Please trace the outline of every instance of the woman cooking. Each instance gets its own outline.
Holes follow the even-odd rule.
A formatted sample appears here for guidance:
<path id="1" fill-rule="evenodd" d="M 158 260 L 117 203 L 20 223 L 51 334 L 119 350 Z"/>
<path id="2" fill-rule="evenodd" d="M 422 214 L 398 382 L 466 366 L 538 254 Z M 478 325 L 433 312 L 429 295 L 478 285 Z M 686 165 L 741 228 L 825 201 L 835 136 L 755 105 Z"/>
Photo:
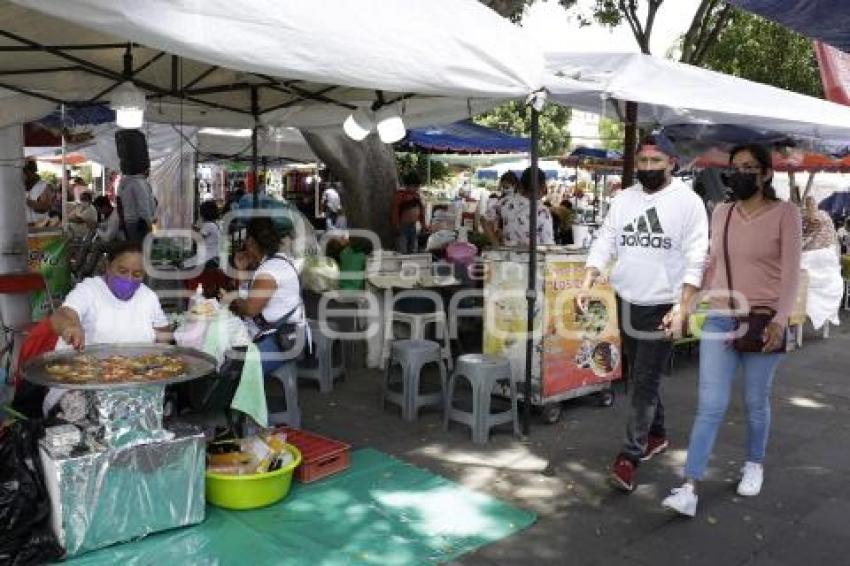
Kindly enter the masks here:
<path id="1" fill-rule="evenodd" d="M 51 318 L 52 329 L 61 339 L 56 349 L 71 347 L 82 351 L 87 344 L 112 343 L 141 343 L 170 342 L 172 337 L 168 321 L 154 292 L 142 282 L 144 275 L 142 249 L 137 242 L 119 242 L 108 251 L 108 263 L 105 275 L 84 279 L 69 294 L 64 303 Z"/>
<path id="2" fill-rule="evenodd" d="M 254 270 L 245 296 L 231 301 L 230 311 L 248 320 L 247 325 L 262 356 L 263 373 L 267 374 L 280 367 L 291 354 L 282 355 L 278 330 L 284 325 L 293 325 L 301 328 L 305 327 L 305 316 L 300 291 L 299 274 L 291 259 L 280 251 L 282 238 L 271 219 L 261 217 L 251 219 L 248 224 L 244 251 L 234 257 L 235 266 L 241 271 Z"/>
<path id="3" fill-rule="evenodd" d="M 87 345 L 104 344 L 171 342 L 172 336 L 171 329 L 156 294 L 142 282 L 144 275 L 142 250 L 139 243 L 121 241 L 111 247 L 107 254 L 108 262 L 105 275 L 84 279 L 69 293 L 61 307 L 51 316 L 50 321 L 53 330 L 59 338 L 55 350 L 74 348 L 79 351 L 84 350 Z M 66 391 L 62 389 L 51 389 L 44 400 L 43 408 L 46 415 Z"/>

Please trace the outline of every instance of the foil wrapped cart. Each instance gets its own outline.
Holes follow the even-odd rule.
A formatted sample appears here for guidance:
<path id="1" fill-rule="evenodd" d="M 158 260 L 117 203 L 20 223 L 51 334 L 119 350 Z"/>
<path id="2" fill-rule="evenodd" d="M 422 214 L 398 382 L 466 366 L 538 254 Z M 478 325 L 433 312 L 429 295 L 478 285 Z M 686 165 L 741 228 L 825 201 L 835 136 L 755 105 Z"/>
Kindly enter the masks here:
<path id="1" fill-rule="evenodd" d="M 74 356 L 75 352 L 53 352 L 32 360 L 25 369 L 25 378 L 36 384 L 79 391 L 86 404 L 85 418 L 75 422 L 48 428 L 39 446 L 42 465 L 51 502 L 53 530 L 69 557 L 117 543 L 143 537 L 155 532 L 200 523 L 205 518 L 205 437 L 199 429 L 185 424 L 163 426 L 163 406 L 165 385 L 194 379 L 214 371 L 215 359 L 193 349 L 159 345 L 99 345 L 87 348 L 86 355 L 100 357 L 115 355 L 132 356 L 159 354 L 181 358 L 186 369 L 182 375 L 160 380 L 127 380 L 120 383 L 68 383 L 55 380 L 45 368 Z"/>

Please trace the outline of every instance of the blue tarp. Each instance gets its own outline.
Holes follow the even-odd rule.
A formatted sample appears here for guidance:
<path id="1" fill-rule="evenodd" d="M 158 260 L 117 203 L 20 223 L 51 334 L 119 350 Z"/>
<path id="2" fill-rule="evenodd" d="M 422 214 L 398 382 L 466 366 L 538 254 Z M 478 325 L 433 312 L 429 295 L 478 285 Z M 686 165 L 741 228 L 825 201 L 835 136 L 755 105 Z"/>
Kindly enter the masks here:
<path id="1" fill-rule="evenodd" d="M 481 181 L 488 180 L 499 180 L 501 173 L 496 169 L 479 169 L 476 173 L 476 178 Z M 558 171 L 550 169 L 542 169 L 547 180 L 554 180 L 558 179 Z M 510 169 L 510 171 L 514 173 L 518 179 L 520 179 L 525 169 Z"/>
<path id="2" fill-rule="evenodd" d="M 94 104 L 86 106 L 66 106 L 65 115 L 65 125 L 96 125 L 115 121 L 115 112 L 105 105 L 101 104 Z M 49 128 L 59 128 L 61 123 L 61 110 L 56 110 L 47 116 L 35 122 Z"/>
<path id="3" fill-rule="evenodd" d="M 526 153 L 530 151 L 530 139 L 506 134 L 492 129 L 477 125 L 467 119 L 447 125 L 425 127 L 410 129 L 406 137 L 399 145 L 403 148 L 432 152 L 447 153 Z"/>
<path id="4" fill-rule="evenodd" d="M 623 156 L 621 151 L 584 147 L 578 147 L 570 153 L 568 157 L 573 158 L 589 158 L 603 160 L 617 160 L 622 159 Z"/>
<path id="5" fill-rule="evenodd" d="M 664 127 L 659 134 L 670 140 L 676 149 L 681 154 L 687 155 L 694 150 L 701 151 L 708 147 L 718 147 L 728 149 L 735 145 L 751 143 L 757 143 L 774 146 L 798 147 L 812 153 L 818 153 L 835 157 L 843 157 L 850 152 L 850 140 L 797 140 L 784 134 L 734 125 L 682 124 Z"/>
<path id="6" fill-rule="evenodd" d="M 819 208 L 827 212 L 835 220 L 841 221 L 850 215 L 850 192 L 843 191 L 841 192 L 836 192 L 824 199 L 819 204 Z"/>
<path id="7" fill-rule="evenodd" d="M 779 23 L 802 34 L 822 41 L 846 52 L 850 52 L 850 3 L 846 0 L 730 0 L 731 3 Z"/>

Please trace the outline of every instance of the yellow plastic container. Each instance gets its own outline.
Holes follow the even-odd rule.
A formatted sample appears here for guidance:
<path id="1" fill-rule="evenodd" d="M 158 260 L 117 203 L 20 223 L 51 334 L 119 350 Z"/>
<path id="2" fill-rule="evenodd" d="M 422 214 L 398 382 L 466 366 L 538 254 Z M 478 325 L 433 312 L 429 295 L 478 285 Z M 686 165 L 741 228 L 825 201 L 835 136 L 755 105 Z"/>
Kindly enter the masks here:
<path id="1" fill-rule="evenodd" d="M 238 510 L 253 509 L 273 504 L 283 499 L 289 492 L 294 471 L 301 462 L 302 458 L 298 449 L 291 445 L 285 446 L 293 457 L 293 461 L 278 470 L 266 473 L 246 475 L 229 475 L 206 472 L 206 501 L 220 507 Z"/>

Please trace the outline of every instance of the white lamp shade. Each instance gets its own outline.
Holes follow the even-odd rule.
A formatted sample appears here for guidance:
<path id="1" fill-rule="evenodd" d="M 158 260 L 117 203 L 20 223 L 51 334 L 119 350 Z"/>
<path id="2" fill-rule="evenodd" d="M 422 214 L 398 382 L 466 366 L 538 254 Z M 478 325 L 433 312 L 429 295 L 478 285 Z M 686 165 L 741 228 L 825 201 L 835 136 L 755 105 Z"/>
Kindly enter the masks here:
<path id="1" fill-rule="evenodd" d="M 140 129 L 143 124 L 144 111 L 137 109 L 118 109 L 116 112 L 116 123 L 120 129 Z"/>
<path id="2" fill-rule="evenodd" d="M 343 129 L 347 136 L 356 141 L 361 141 L 367 137 L 374 127 L 374 121 L 367 111 L 361 108 L 356 110 L 348 116 L 343 125 Z"/>
<path id="3" fill-rule="evenodd" d="M 134 86 L 131 82 L 127 81 L 118 86 L 113 92 L 110 98 L 110 108 L 116 112 L 116 122 L 119 127 L 124 128 L 139 128 L 142 124 L 146 103 L 144 93 Z"/>
<path id="4" fill-rule="evenodd" d="M 405 137 L 406 133 L 406 129 L 401 117 L 398 112 L 394 107 L 388 107 L 378 112 L 378 121 L 377 128 L 379 136 L 382 142 L 388 144 L 396 143 Z"/>

